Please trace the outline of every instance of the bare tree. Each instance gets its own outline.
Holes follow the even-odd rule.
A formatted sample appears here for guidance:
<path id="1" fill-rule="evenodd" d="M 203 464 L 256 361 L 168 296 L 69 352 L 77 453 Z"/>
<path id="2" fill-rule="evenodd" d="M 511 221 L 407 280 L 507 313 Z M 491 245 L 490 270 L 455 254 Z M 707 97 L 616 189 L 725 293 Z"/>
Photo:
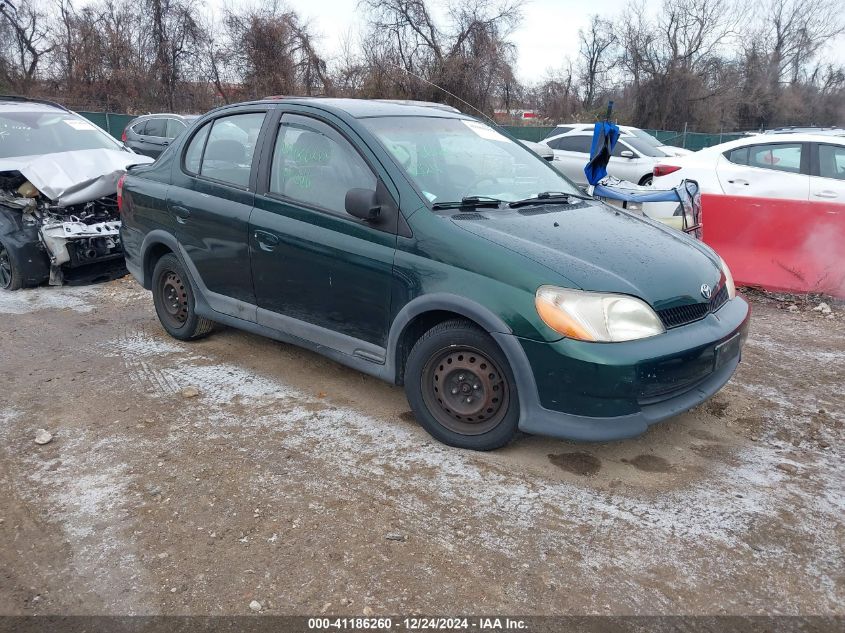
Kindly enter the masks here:
<path id="1" fill-rule="evenodd" d="M 258 8 L 250 7 L 234 10 L 227 10 L 223 20 L 228 48 L 226 52 L 230 74 L 243 84 L 244 93 L 255 98 L 271 94 L 324 94 L 332 89 L 325 60 L 319 54 L 314 44 L 314 37 L 308 25 L 303 23 L 295 12 L 286 9 L 276 1 Z"/>
<path id="2" fill-rule="evenodd" d="M 0 45 L 4 57 L 5 80 L 18 90 L 26 90 L 26 86 L 33 83 L 43 58 L 53 50 L 54 46 L 50 37 L 47 15 L 34 0 L 20 0 L 13 5 L 5 0 L 0 0 L 0 19 L 6 27 L 5 32 L 11 35 L 11 38 L 4 38 Z"/>
<path id="3" fill-rule="evenodd" d="M 613 23 L 596 15 L 591 15 L 588 28 L 579 30 L 578 77 L 581 86 L 583 97 L 583 106 L 588 109 L 594 106 L 597 97 L 608 90 L 607 82 L 609 74 L 619 62 L 619 56 L 616 50 L 618 39 Z"/>

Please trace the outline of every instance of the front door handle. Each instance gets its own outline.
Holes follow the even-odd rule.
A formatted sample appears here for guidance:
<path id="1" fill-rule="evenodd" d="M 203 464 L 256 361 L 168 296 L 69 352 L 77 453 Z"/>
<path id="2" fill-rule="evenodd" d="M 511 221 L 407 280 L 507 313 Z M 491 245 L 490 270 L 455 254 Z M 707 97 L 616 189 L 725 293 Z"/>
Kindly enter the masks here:
<path id="1" fill-rule="evenodd" d="M 188 208 L 178 205 L 171 206 L 171 210 L 176 217 L 176 221 L 181 224 L 185 224 L 190 216 L 191 212 Z"/>
<path id="2" fill-rule="evenodd" d="M 824 190 L 822 191 L 816 192 L 813 194 L 815 197 L 826 198 L 836 198 L 839 196 L 836 192 L 829 190 Z"/>
<path id="3" fill-rule="evenodd" d="M 255 230 L 254 235 L 261 249 L 268 252 L 273 251 L 274 247 L 280 243 L 279 237 L 272 233 L 261 230 Z"/>

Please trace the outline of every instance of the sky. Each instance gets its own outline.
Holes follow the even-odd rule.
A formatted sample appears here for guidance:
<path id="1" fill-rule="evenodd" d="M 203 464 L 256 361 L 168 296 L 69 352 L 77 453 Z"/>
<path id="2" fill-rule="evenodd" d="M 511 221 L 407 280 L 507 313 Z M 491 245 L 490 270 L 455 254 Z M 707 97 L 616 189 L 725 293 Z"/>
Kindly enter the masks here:
<path id="1" fill-rule="evenodd" d="M 547 70 L 561 68 L 567 55 L 574 59 L 578 49 L 578 30 L 586 25 L 591 14 L 611 15 L 620 10 L 627 4 L 627 0 L 595 0 L 588 2 L 581 0 L 526 0 L 522 22 L 511 38 L 517 46 L 517 76 L 521 81 L 531 83 L 543 79 Z M 357 35 L 357 29 L 365 20 L 358 8 L 358 0 L 285 0 L 285 4 L 296 11 L 302 18 L 310 22 L 314 32 L 320 35 L 322 48 L 329 55 L 336 55 L 340 50 L 340 43 L 347 34 Z M 211 9 L 217 11 L 217 7 L 237 5 L 237 0 L 205 0 Z M 441 18 L 443 3 L 434 0 L 431 4 L 435 18 Z"/>
<path id="2" fill-rule="evenodd" d="M 611 17 L 623 11 L 630 0 L 525 0 L 522 22 L 511 38 L 517 49 L 517 78 L 524 83 L 535 83 L 545 78 L 547 71 L 562 68 L 567 56 L 574 60 L 579 47 L 578 36 L 579 29 L 586 27 L 592 14 Z M 329 57 L 339 54 L 342 40 L 350 35 L 356 42 L 359 30 L 366 18 L 358 7 L 359 0 L 282 0 L 283 4 L 294 10 L 311 25 L 313 32 L 321 37 L 321 49 Z M 829 42 L 823 54 L 829 60 L 845 63 L 845 36 Z M 204 0 L 209 11 L 218 12 L 224 6 L 234 6 L 248 2 L 261 2 L 267 0 Z M 429 6 L 438 24 L 444 24 L 446 0 L 428 0 Z M 648 0 L 646 8 L 656 12 L 661 4 L 660 0 Z"/>

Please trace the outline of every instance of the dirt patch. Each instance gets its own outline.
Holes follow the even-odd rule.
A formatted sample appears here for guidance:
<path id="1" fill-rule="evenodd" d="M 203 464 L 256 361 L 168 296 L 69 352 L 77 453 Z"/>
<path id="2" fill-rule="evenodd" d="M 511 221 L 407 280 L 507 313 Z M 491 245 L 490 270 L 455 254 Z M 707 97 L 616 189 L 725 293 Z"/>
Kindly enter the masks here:
<path id="1" fill-rule="evenodd" d="M 568 472 L 584 476 L 589 476 L 597 474 L 601 468 L 602 461 L 594 455 L 584 452 L 569 452 L 571 453 L 549 454 L 548 457 L 550 462 Z"/>
<path id="2" fill-rule="evenodd" d="M 85 289 L 44 288 L 0 297 L 0 541 L 0 614 L 249 614 L 252 599 L 268 614 L 338 614 L 517 612 L 543 615 L 574 614 L 780 613 L 845 615 L 844 530 L 845 320 L 835 305 L 833 319 L 764 302 L 755 304 L 751 335 L 739 371 L 714 402 L 651 427 L 643 436 L 619 442 L 584 444 L 528 436 L 492 453 L 469 453 L 437 444 L 412 418 L 403 391 L 297 348 L 225 327 L 192 344 L 169 339 L 157 323 L 148 293 L 128 279 Z M 39 447 L 33 440 L 39 427 L 52 432 L 53 442 Z M 200 393 L 184 397 L 191 385 Z"/>
<path id="3" fill-rule="evenodd" d="M 642 454 L 630 459 L 622 459 L 621 461 L 632 466 L 638 470 L 645 472 L 664 473 L 669 473 L 672 469 L 671 464 L 664 458 L 654 455 Z"/>

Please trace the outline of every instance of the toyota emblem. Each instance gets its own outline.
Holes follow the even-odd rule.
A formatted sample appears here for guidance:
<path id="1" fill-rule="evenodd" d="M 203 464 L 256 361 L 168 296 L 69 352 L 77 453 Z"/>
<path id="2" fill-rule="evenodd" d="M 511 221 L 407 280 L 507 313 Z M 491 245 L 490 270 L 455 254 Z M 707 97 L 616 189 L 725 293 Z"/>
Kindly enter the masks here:
<path id="1" fill-rule="evenodd" d="M 707 284 L 702 284 L 700 290 L 701 294 L 704 298 L 709 300 L 710 299 L 712 295 L 712 291 L 711 287 Z"/>

